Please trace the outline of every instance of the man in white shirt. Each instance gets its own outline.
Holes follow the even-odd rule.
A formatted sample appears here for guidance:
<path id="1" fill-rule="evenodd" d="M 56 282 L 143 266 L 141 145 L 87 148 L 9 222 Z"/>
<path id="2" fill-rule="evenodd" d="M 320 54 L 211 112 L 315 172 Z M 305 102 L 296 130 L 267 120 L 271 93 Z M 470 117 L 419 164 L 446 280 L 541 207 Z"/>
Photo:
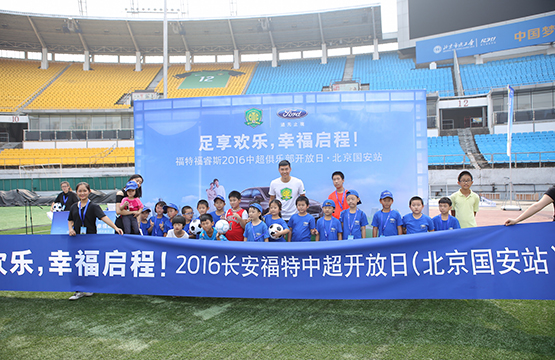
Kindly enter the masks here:
<path id="1" fill-rule="evenodd" d="M 284 160 L 280 162 L 278 166 L 281 177 L 276 179 L 271 182 L 269 190 L 270 202 L 275 199 L 281 200 L 282 205 L 282 209 L 281 211 L 282 217 L 285 221 L 289 220 L 291 216 L 297 212 L 295 200 L 301 195 L 307 195 L 303 183 L 300 179 L 290 176 L 291 168 L 290 161 Z"/>

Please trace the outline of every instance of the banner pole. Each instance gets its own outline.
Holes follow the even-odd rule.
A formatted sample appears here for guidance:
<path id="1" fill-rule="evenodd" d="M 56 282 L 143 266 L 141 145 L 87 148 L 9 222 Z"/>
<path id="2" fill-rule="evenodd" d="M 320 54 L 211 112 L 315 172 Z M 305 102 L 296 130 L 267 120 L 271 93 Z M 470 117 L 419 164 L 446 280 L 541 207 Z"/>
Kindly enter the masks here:
<path id="1" fill-rule="evenodd" d="M 509 85 L 507 85 L 508 97 L 508 113 L 507 136 L 507 155 L 509 158 L 509 203 L 504 205 L 501 209 L 508 211 L 520 211 L 521 209 L 520 205 L 513 205 L 513 193 L 512 170 L 512 129 L 514 109 L 514 89 Z"/>

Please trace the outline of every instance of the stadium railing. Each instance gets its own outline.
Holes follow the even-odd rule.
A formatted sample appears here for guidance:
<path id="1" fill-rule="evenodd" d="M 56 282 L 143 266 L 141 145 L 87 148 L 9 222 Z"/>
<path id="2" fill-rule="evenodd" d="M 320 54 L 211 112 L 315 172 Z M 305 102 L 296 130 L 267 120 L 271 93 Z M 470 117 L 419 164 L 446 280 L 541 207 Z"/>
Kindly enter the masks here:
<path id="1" fill-rule="evenodd" d="M 538 164 L 539 167 L 543 167 L 549 164 L 555 163 L 555 151 L 542 151 L 538 152 L 515 152 L 511 153 L 511 162 L 515 168 L 518 168 L 520 163 L 521 168 L 523 164 Z M 482 154 L 491 167 L 494 168 L 495 166 L 506 165 L 509 163 L 509 158 L 506 153 L 482 153 Z"/>
<path id="2" fill-rule="evenodd" d="M 522 152 L 512 153 L 511 160 L 514 168 L 523 167 L 529 167 L 531 163 L 534 167 L 536 164 L 540 167 L 553 166 L 555 163 L 555 151 L 543 151 L 539 152 Z M 458 168 L 462 167 L 463 169 L 473 167 L 467 155 L 428 155 L 428 165 L 437 168 L 441 168 L 445 169 L 454 167 Z M 483 156 L 488 163 L 487 167 L 492 169 L 497 168 L 508 168 L 509 158 L 506 153 L 482 153 Z"/>
<path id="3" fill-rule="evenodd" d="M 455 167 L 462 167 L 463 169 L 472 167 L 470 159 L 465 155 L 428 155 L 428 166 L 438 167 L 442 167 L 445 169 Z"/>
<path id="4" fill-rule="evenodd" d="M 120 130 L 60 130 L 56 131 L 46 130 L 24 130 L 24 141 L 43 141 L 66 140 L 130 140 L 134 139 L 134 129 L 122 129 Z"/>

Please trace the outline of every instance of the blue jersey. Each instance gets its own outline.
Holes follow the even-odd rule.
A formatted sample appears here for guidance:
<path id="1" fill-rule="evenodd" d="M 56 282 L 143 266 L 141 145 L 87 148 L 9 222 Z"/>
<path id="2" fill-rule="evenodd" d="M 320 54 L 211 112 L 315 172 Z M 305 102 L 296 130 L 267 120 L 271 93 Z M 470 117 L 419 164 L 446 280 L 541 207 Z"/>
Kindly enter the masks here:
<path id="1" fill-rule="evenodd" d="M 403 217 L 402 222 L 403 220 L 403 225 L 406 229 L 407 234 L 432 231 L 435 229 L 432 219 L 428 216 L 424 214 L 418 219 L 415 219 L 411 212 Z"/>
<path id="2" fill-rule="evenodd" d="M 436 231 L 459 229 L 460 229 L 460 225 L 458 219 L 450 215 L 448 215 L 448 220 L 444 221 L 442 218 L 441 214 L 439 214 L 432 219 L 433 221 L 434 227 Z"/>
<path id="3" fill-rule="evenodd" d="M 150 219 L 154 224 L 152 231 L 151 236 L 164 236 L 164 233 L 167 233 L 170 229 L 174 229 L 169 218 L 164 215 L 161 219 L 156 216 L 152 216 Z M 163 229 L 164 230 L 160 229 L 160 226 L 161 222 L 163 225 Z"/>
<path id="4" fill-rule="evenodd" d="M 297 214 L 291 215 L 288 225 L 292 232 L 291 237 L 291 242 L 302 242 L 311 241 L 311 230 L 316 228 L 315 224 L 315 220 L 313 216 L 308 214 L 301 216 Z"/>
<path id="5" fill-rule="evenodd" d="M 317 223 L 317 228 L 319 235 L 319 241 L 327 241 L 338 240 L 338 234 L 342 232 L 342 227 L 340 221 L 336 218 L 332 216 L 331 220 L 325 220 L 325 218 L 320 218 Z"/>
<path id="6" fill-rule="evenodd" d="M 358 208 L 354 214 L 350 213 L 350 209 L 347 209 L 341 212 L 340 219 L 342 225 L 343 231 L 343 239 L 358 239 L 362 238 L 361 228 L 369 224 L 365 213 Z"/>
<path id="7" fill-rule="evenodd" d="M 141 221 L 139 222 L 139 226 L 142 232 L 143 237 L 144 236 L 149 236 L 148 229 L 150 226 L 150 217 L 145 224 Z"/>
<path id="8" fill-rule="evenodd" d="M 273 224 L 277 224 L 281 225 L 284 230 L 288 229 L 288 225 L 287 224 L 283 218 L 273 219 L 271 214 L 268 214 L 264 216 L 264 221 L 268 227 L 268 228 Z M 286 241 L 284 237 L 282 235 L 281 237 L 277 239 L 273 239 L 272 237 L 269 237 L 269 241 L 272 242 L 284 242 Z"/>
<path id="9" fill-rule="evenodd" d="M 212 216 L 214 223 L 215 224 L 218 220 L 223 219 L 225 219 L 225 211 L 221 214 L 223 215 L 218 215 L 217 216 L 216 211 L 209 213 L 208 214 Z"/>
<path id="10" fill-rule="evenodd" d="M 371 226 L 378 228 L 378 236 L 391 236 L 398 235 L 398 226 L 402 226 L 403 224 L 401 216 L 398 211 L 391 209 L 389 212 L 385 213 L 382 210 L 375 213 L 372 222 Z"/>
<path id="11" fill-rule="evenodd" d="M 212 234 L 212 236 L 208 236 L 206 232 L 203 230 L 202 230 L 199 236 L 199 239 L 208 240 L 217 240 L 217 232 L 214 230 Z M 221 234 L 220 237 L 220 241 L 228 241 L 224 234 Z"/>
<path id="12" fill-rule="evenodd" d="M 266 238 L 269 238 L 268 227 L 262 220 L 258 225 L 253 226 L 252 222 L 247 223 L 245 227 L 244 234 L 243 234 L 247 241 L 254 242 L 264 242 Z"/>

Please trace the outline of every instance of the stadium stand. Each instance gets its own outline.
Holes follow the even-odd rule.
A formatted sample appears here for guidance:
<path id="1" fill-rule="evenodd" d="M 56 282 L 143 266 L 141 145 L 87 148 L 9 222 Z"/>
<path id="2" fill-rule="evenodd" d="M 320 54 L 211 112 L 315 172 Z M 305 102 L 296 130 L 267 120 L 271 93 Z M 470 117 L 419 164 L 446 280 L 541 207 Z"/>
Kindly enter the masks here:
<path id="1" fill-rule="evenodd" d="M 438 91 L 442 96 L 454 96 L 454 90 L 452 73 L 450 68 L 438 68 L 433 70 L 427 69 L 416 69 L 415 62 L 411 59 L 399 59 L 399 55 L 392 53 L 386 53 L 381 55 L 379 60 L 373 60 L 371 55 L 357 55 L 355 59 L 353 75 L 353 79 L 360 79 L 361 83 L 369 83 L 369 90 L 394 90 L 417 89 L 424 89 L 429 93 Z"/>
<path id="2" fill-rule="evenodd" d="M 0 59 L 0 89 L 0 112 L 13 112 L 26 103 L 35 94 L 59 74 L 68 64 L 62 63 L 52 62 L 47 70 L 40 69 L 41 62 L 37 61 L 31 61 L 7 59 Z"/>
<path id="3" fill-rule="evenodd" d="M 511 144 L 512 154 L 511 159 L 518 162 L 527 163 L 548 162 L 555 162 L 555 131 L 544 131 L 542 132 L 514 133 L 512 136 L 512 146 Z M 476 143 L 480 151 L 487 161 L 497 163 L 508 163 L 510 158 L 506 155 L 507 149 L 507 134 L 486 134 L 474 136 Z"/>
<path id="4" fill-rule="evenodd" d="M 0 167 L 4 168 L 33 165 L 51 165 L 74 166 L 113 166 L 124 165 L 128 166 L 134 164 L 134 147 L 118 147 L 116 148 L 80 148 L 58 149 L 6 149 L 0 152 Z"/>
<path id="5" fill-rule="evenodd" d="M 322 91 L 322 87 L 329 86 L 332 81 L 342 80 L 346 61 L 345 57 L 338 58 L 328 58 L 328 64 L 321 64 L 321 59 L 293 60 L 288 60 L 280 61 L 278 67 L 272 67 L 272 63 L 267 61 L 259 63 L 250 85 L 245 94 L 260 94 L 275 93 L 298 92 L 309 92 Z"/>
<path id="6" fill-rule="evenodd" d="M 193 97 L 238 95 L 242 94 L 255 68 L 256 63 L 241 63 L 240 69 L 236 70 L 232 70 L 232 64 L 193 64 L 190 72 L 209 71 L 215 71 L 220 70 L 234 72 L 242 72 L 244 75 L 235 76 L 231 75 L 227 84 L 225 87 L 211 88 L 181 89 L 178 88 L 184 79 L 181 77 L 176 77 L 176 75 L 187 73 L 184 69 L 184 65 L 173 65 L 168 68 L 168 98 Z M 163 93 L 163 82 L 160 82 L 156 88 L 156 92 Z"/>
<path id="7" fill-rule="evenodd" d="M 428 137 L 428 165 L 465 165 L 469 164 L 469 160 L 465 156 L 465 154 L 460 145 L 458 136 L 443 136 L 439 137 Z"/>
<path id="8" fill-rule="evenodd" d="M 465 90 L 465 95 L 485 94 L 489 92 L 491 88 L 501 88 L 505 87 L 509 84 L 513 86 L 551 82 L 555 81 L 555 55 L 536 55 L 523 57 L 492 61 L 480 65 L 470 64 L 460 66 L 462 83 Z"/>
<path id="9" fill-rule="evenodd" d="M 27 107 L 27 109 L 116 109 L 129 108 L 129 105 L 119 105 L 115 103 L 125 94 L 140 89 L 146 89 L 160 70 L 162 65 L 144 65 L 141 72 L 134 71 L 135 66 L 126 64 L 93 64 L 90 71 L 83 71 L 83 63 L 73 63 L 67 70 Z"/>

